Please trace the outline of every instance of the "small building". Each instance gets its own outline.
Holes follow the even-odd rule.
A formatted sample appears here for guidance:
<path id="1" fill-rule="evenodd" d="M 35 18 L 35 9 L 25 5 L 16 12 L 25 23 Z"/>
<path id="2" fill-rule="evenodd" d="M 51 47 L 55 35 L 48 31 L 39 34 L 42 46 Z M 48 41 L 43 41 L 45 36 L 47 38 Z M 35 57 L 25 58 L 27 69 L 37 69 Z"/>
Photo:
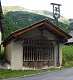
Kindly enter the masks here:
<path id="1" fill-rule="evenodd" d="M 68 41 L 64 44 L 67 45 L 73 45 L 73 31 L 72 29 L 69 33 L 70 36 L 71 34 L 72 38 L 68 39 Z"/>
<path id="2" fill-rule="evenodd" d="M 52 66 L 54 67 L 58 67 L 62 65 L 62 49 L 63 45 L 67 40 L 68 39 L 72 37 L 66 33 L 58 27 L 48 20 L 45 19 L 45 20 L 40 21 L 31 25 L 32 26 L 29 26 L 26 28 L 21 29 L 14 32 L 10 34 L 10 36 L 6 39 L 5 40 L 3 43 L 3 44 L 5 48 L 6 61 L 10 64 L 10 68 L 14 70 L 25 69 L 47 69 L 47 68 Z"/>

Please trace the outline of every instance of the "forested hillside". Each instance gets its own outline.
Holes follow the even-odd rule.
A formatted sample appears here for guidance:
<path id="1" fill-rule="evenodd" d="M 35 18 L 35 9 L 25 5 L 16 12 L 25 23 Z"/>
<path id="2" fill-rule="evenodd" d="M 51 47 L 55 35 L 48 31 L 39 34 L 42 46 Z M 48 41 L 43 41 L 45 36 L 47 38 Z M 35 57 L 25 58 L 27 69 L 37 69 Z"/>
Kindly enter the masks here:
<path id="1" fill-rule="evenodd" d="M 8 35 L 9 36 L 10 33 L 18 29 L 26 27 L 34 23 L 35 22 L 39 21 L 46 18 L 50 19 L 53 23 L 54 21 L 54 20 L 44 15 L 37 14 L 37 12 L 35 13 L 31 12 L 19 7 L 14 7 L 16 8 L 10 7 L 5 7 L 7 8 L 3 8 L 4 16 L 4 33 L 3 34 L 5 39 Z M 64 30 L 64 31 L 68 31 L 69 27 L 69 25 L 65 23 L 59 22 L 58 24 L 60 28 Z M 49 13 L 49 15 L 50 15 L 50 14 Z"/>

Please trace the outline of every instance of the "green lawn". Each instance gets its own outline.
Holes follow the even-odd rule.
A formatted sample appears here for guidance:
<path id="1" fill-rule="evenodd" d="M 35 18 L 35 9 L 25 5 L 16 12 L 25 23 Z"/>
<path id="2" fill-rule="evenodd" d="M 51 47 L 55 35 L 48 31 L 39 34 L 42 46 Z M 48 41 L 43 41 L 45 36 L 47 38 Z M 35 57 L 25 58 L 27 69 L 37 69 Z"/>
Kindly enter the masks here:
<path id="1" fill-rule="evenodd" d="M 21 70 L 12 70 L 14 71 L 10 70 L 0 70 L 0 79 L 8 78 L 15 77 L 23 76 L 35 74 L 42 72 L 42 70 L 23 70 L 25 71 Z"/>
<path id="2" fill-rule="evenodd" d="M 42 70 L 0 70 L 0 79 L 12 78 L 16 77 L 27 76 L 31 75 L 30 76 L 33 74 L 41 73 L 44 72 L 49 71 L 47 72 L 56 71 L 62 70 L 59 68 L 48 68 L 50 69 Z"/>

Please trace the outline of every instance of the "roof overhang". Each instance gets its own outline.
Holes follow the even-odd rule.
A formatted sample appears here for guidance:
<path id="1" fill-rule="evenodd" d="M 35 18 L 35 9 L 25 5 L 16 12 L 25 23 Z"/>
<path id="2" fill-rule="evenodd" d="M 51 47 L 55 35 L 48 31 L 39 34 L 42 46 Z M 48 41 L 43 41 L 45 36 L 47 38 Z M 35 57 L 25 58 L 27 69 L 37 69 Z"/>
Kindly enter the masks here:
<path id="1" fill-rule="evenodd" d="M 26 28 L 23 28 L 16 31 L 10 34 L 11 35 L 7 37 L 3 42 L 3 44 L 7 44 L 14 39 L 20 36 L 25 33 L 35 29 L 35 28 L 42 27 L 40 28 L 45 27 L 46 28 L 53 33 L 56 34 L 64 39 L 68 39 L 72 37 L 71 36 L 62 30 L 57 26 L 50 21 L 46 19 L 41 21 L 40 21 L 31 25 Z"/>

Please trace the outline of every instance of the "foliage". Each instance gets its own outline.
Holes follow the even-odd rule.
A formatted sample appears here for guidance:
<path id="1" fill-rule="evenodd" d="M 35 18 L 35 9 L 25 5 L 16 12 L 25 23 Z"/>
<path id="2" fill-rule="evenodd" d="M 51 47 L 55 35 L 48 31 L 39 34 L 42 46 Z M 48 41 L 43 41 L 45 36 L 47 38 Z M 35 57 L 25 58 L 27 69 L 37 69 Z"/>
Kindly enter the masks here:
<path id="1" fill-rule="evenodd" d="M 9 36 L 10 34 L 11 33 L 18 29 L 26 27 L 34 23 L 35 22 L 39 21 L 43 19 L 48 18 L 52 16 L 52 12 L 47 11 L 43 10 L 31 10 L 31 11 L 22 7 L 16 6 L 5 6 L 4 8 L 3 6 L 4 19 L 4 23 L 3 21 L 4 25 L 4 29 L 3 38 L 5 38 Z M 68 31 L 68 28 L 69 26 L 67 22 L 63 23 L 61 22 L 58 23 L 60 24 L 58 24 L 60 28 L 66 31 Z M 50 18 L 50 20 L 54 20 L 52 19 Z M 62 21 L 64 22 L 66 20 Z"/>
<path id="2" fill-rule="evenodd" d="M 73 30 L 73 22 L 71 22 L 70 25 L 69 29 L 70 27 L 70 30 Z"/>
<path id="3" fill-rule="evenodd" d="M 5 21 L 4 26 L 5 24 L 4 30 L 4 35 L 3 33 L 4 37 L 5 39 L 8 35 L 9 36 L 10 33 L 18 29 L 26 27 L 34 23 L 43 19 L 47 18 L 47 17 L 37 14 L 32 13 L 25 11 L 15 11 L 13 12 L 7 12 L 4 16 L 4 23 Z M 65 31 L 69 30 L 68 29 L 68 25 L 61 22 L 59 22 L 59 27 Z M 52 19 L 51 18 L 51 20 L 52 20 Z"/>
<path id="4" fill-rule="evenodd" d="M 65 62 L 64 67 L 66 68 L 73 67 L 73 61 L 68 61 L 70 62 Z"/>
<path id="5" fill-rule="evenodd" d="M 33 23 L 46 18 L 47 17 L 36 14 L 24 11 L 16 11 L 14 12 L 9 12 L 4 15 L 4 20 L 5 24 L 4 31 L 4 37 L 5 39 L 8 35 L 9 36 L 10 33 L 18 29 L 26 27 L 32 24 L 33 24 Z"/>
<path id="6" fill-rule="evenodd" d="M 53 21 L 55 25 L 56 25 L 61 29 L 66 32 L 69 32 L 69 24 L 67 23 L 65 23 L 58 21 L 59 22 Z"/>
<path id="7" fill-rule="evenodd" d="M 63 65 L 66 67 L 72 67 L 73 65 L 73 45 L 67 46 L 68 45 L 64 46 L 63 51 Z"/>
<path id="8" fill-rule="evenodd" d="M 73 30 L 73 19 L 69 19 L 69 29 L 72 30 Z"/>

